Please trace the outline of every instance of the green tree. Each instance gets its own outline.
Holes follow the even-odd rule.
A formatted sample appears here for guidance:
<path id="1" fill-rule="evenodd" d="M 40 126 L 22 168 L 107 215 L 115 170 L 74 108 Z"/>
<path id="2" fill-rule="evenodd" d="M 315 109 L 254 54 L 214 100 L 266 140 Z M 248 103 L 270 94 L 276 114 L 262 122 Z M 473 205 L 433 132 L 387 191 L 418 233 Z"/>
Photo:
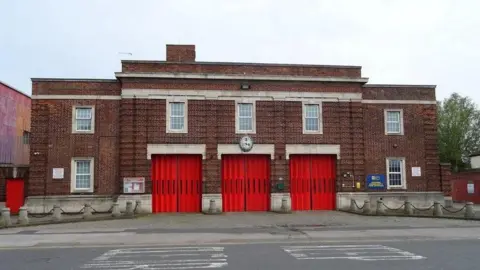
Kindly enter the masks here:
<path id="1" fill-rule="evenodd" d="M 439 102 L 437 107 L 438 117 L 438 129 L 440 160 L 443 162 L 448 162 L 452 164 L 452 170 L 457 171 L 461 169 L 469 167 L 469 156 L 473 153 L 480 152 L 480 111 L 475 103 L 468 97 L 463 97 L 454 92 L 449 98 L 445 98 L 443 102 Z"/>

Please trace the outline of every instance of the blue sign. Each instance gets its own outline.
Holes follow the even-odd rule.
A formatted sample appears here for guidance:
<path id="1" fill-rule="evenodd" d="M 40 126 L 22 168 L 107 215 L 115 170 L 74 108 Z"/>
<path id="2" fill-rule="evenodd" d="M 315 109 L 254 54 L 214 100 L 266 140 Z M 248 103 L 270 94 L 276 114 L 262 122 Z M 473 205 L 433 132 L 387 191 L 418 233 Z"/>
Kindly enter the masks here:
<path id="1" fill-rule="evenodd" d="M 386 189 L 386 186 L 385 175 L 377 174 L 372 174 L 367 176 L 367 184 L 366 184 L 368 189 L 378 190 L 382 189 Z"/>

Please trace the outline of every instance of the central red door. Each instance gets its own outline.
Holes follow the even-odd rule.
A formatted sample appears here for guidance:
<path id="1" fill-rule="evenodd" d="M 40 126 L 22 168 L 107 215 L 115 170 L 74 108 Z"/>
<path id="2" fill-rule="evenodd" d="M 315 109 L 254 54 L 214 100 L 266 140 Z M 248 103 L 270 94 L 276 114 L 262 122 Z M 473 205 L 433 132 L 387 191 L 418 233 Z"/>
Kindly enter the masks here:
<path id="1" fill-rule="evenodd" d="M 336 165 L 336 156 L 332 155 L 290 155 L 290 189 L 292 204 L 292 210 L 335 210 L 335 193 Z"/>
<path id="2" fill-rule="evenodd" d="M 222 201 L 223 211 L 228 212 L 253 211 L 268 211 L 269 207 L 270 193 L 270 160 L 268 155 L 222 155 Z"/>
<path id="3" fill-rule="evenodd" d="M 201 208 L 201 197 L 202 191 L 201 187 L 202 179 L 202 160 L 200 155 L 153 155 L 152 160 L 152 213 L 165 212 L 200 212 Z"/>

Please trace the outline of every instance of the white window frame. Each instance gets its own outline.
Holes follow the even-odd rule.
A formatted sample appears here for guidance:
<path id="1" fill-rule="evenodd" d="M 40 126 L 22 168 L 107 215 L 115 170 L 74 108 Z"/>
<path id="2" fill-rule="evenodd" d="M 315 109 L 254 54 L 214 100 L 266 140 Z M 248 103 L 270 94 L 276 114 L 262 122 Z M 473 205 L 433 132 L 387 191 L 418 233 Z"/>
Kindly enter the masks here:
<path id="1" fill-rule="evenodd" d="M 236 134 L 256 134 L 256 102 L 253 100 L 244 100 L 246 99 L 239 101 L 235 101 L 235 126 Z M 241 104 L 252 104 L 252 130 L 240 130 L 239 111 L 239 105 Z"/>
<path id="2" fill-rule="evenodd" d="M 307 102 L 302 102 L 302 118 L 303 134 L 323 134 L 323 117 L 322 102 L 318 101 L 305 101 Z M 318 105 L 319 110 L 318 121 L 318 130 L 314 131 L 310 131 L 306 129 L 306 109 L 307 105 Z"/>
<path id="3" fill-rule="evenodd" d="M 390 157 L 386 158 L 386 179 L 387 189 L 405 189 L 407 188 L 406 177 L 407 176 L 406 171 L 406 165 L 405 158 L 403 157 Z M 401 160 L 401 185 L 390 185 L 390 181 L 389 162 L 391 160 Z"/>
<path id="4" fill-rule="evenodd" d="M 385 131 L 385 135 L 404 135 L 404 124 L 403 109 L 385 109 L 384 112 L 384 121 Z M 389 132 L 388 129 L 387 121 L 389 112 L 399 112 L 400 114 L 400 132 Z"/>
<path id="5" fill-rule="evenodd" d="M 72 133 L 83 134 L 93 134 L 95 131 L 95 106 L 91 105 L 82 106 L 78 105 L 74 105 L 72 109 Z M 89 130 L 77 130 L 77 126 L 76 109 L 86 108 L 91 109 L 91 117 L 92 115 L 91 122 L 91 129 Z"/>
<path id="6" fill-rule="evenodd" d="M 167 100 L 166 105 L 166 133 L 188 133 L 188 102 L 186 99 L 174 98 L 172 99 Z M 184 125 L 183 129 L 171 129 L 170 123 L 171 121 L 171 103 L 184 103 Z"/>
<path id="7" fill-rule="evenodd" d="M 71 163 L 71 193 L 90 193 L 94 191 L 94 166 L 95 166 L 93 157 L 73 157 Z M 76 167 L 77 161 L 86 161 L 86 160 L 90 161 L 90 176 L 91 174 L 90 181 L 90 187 L 88 188 L 77 188 L 76 185 Z"/>

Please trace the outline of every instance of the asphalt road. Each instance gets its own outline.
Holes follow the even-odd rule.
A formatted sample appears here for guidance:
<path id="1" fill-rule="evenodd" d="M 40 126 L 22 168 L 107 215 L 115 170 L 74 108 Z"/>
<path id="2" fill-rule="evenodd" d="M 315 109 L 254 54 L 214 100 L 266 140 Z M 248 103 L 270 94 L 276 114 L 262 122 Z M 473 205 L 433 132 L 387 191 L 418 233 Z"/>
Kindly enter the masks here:
<path id="1" fill-rule="evenodd" d="M 291 242 L 274 243 L 199 245 L 156 246 L 116 247 L 84 247 L 4 249 L 0 250 L 0 270 L 15 270 L 34 269 L 38 270 L 97 269 L 111 270 L 116 269 L 125 269 L 129 270 L 140 269 L 146 270 L 169 269 L 230 269 L 234 270 L 267 269 L 283 270 L 298 269 L 337 269 L 376 270 L 433 269 L 438 270 L 445 269 L 466 270 L 477 269 L 480 264 L 480 257 L 478 251 L 480 240 L 432 240 L 400 241 L 328 243 L 324 242 Z"/>

